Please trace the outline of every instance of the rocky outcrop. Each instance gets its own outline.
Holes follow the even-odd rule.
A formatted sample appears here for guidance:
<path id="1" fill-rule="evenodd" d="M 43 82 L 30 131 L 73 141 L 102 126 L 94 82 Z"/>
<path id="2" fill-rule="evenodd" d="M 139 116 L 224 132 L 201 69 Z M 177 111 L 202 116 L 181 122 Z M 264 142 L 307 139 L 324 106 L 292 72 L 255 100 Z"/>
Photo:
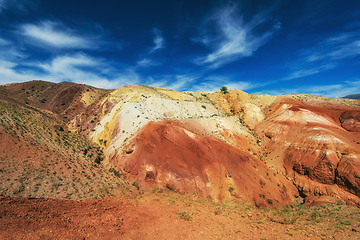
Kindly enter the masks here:
<path id="1" fill-rule="evenodd" d="M 291 179 L 298 188 L 301 195 L 305 197 L 309 197 L 326 195 L 335 197 L 351 204 L 360 205 L 359 177 L 360 151 L 359 146 L 356 141 L 356 136 L 346 130 L 336 121 L 330 116 L 335 114 L 325 112 L 331 111 L 299 104 L 282 102 L 272 108 L 272 114 L 263 122 L 257 126 L 256 130 L 258 135 L 262 137 L 262 142 L 267 153 L 269 153 L 265 159 L 269 167 Z M 348 116 L 346 113 L 341 116 Z"/>
<path id="2" fill-rule="evenodd" d="M 347 111 L 343 113 L 342 113 L 340 117 L 341 126 L 348 131 L 353 132 L 360 132 L 360 111 Z"/>

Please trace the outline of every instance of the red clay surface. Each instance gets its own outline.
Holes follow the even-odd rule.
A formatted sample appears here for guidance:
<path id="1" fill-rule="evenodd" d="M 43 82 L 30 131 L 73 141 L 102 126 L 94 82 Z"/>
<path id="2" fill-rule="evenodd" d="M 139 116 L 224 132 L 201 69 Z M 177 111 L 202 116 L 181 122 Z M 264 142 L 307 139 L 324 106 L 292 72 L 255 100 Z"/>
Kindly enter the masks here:
<path id="1" fill-rule="evenodd" d="M 320 239 L 360 239 L 359 231 L 360 227 L 357 220 L 360 216 L 360 210 L 345 206 L 315 207 L 305 210 L 292 211 L 258 210 L 245 205 L 218 205 L 207 202 L 200 202 L 192 200 L 174 193 L 167 194 L 148 194 L 138 197 L 126 197 L 97 200 L 85 200 L 81 202 L 70 200 L 0 197 L 0 239 L 8 240 L 15 239 Z"/>
<path id="2" fill-rule="evenodd" d="M 128 144 L 121 154 L 113 156 L 110 160 L 118 170 L 128 172 L 134 180 L 139 183 L 141 189 L 145 189 L 150 186 L 158 186 L 171 188 L 181 193 L 196 193 L 199 197 L 208 198 L 216 201 L 228 199 L 246 200 L 260 206 L 280 206 L 293 200 L 297 192 L 295 188 L 284 178 L 269 170 L 263 162 L 249 154 L 214 138 L 200 136 L 188 131 L 171 121 L 164 121 L 160 122 L 151 122 L 141 129 L 139 133 L 129 140 Z"/>

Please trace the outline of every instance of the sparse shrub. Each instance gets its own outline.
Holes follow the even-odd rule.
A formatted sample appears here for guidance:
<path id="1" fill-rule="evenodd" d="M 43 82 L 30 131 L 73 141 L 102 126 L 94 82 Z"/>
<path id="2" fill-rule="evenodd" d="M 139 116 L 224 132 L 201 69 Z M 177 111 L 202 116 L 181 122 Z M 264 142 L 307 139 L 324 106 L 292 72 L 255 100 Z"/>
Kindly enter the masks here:
<path id="1" fill-rule="evenodd" d="M 25 186 L 22 182 L 18 189 L 13 192 L 14 196 L 15 195 L 24 191 L 25 190 Z"/>
<path id="2" fill-rule="evenodd" d="M 95 160 L 96 165 L 97 164 L 100 164 L 103 159 L 100 155 L 98 155 Z"/>
<path id="3" fill-rule="evenodd" d="M 133 181 L 132 185 L 138 190 L 139 190 L 139 183 L 135 181 Z"/>
<path id="4" fill-rule="evenodd" d="M 153 193 L 163 193 L 163 189 L 159 187 L 155 187 L 150 191 Z"/>
<path id="5" fill-rule="evenodd" d="M 171 191 L 176 192 L 174 188 L 168 184 L 167 183 L 166 188 L 167 190 Z"/>
<path id="6" fill-rule="evenodd" d="M 229 192 L 231 193 L 236 190 L 234 188 L 234 187 L 230 186 L 229 188 Z"/>
<path id="7" fill-rule="evenodd" d="M 320 222 L 320 213 L 319 215 L 318 211 L 314 210 L 316 211 L 312 212 L 310 216 L 308 216 L 310 217 L 306 219 L 309 221 L 316 222 L 316 223 Z"/>
<path id="8" fill-rule="evenodd" d="M 189 213 L 185 211 L 183 212 L 179 212 L 177 213 L 181 219 L 185 220 L 186 221 L 190 221 L 191 220 L 191 216 L 190 213 Z"/>
<path id="9" fill-rule="evenodd" d="M 214 212 L 215 215 L 217 215 L 221 214 L 221 208 L 217 208 Z"/>

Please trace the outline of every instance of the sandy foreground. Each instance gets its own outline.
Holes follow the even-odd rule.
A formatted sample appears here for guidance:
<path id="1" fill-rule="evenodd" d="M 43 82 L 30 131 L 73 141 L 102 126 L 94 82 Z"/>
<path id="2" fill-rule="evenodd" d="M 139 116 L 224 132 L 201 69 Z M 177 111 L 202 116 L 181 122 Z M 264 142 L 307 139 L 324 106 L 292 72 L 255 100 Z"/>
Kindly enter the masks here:
<path id="1" fill-rule="evenodd" d="M 134 196 L 115 197 L 103 199 L 79 201 L 52 199 L 0 197 L 0 239 L 360 239 L 360 209 L 339 204 L 320 205 L 311 207 L 300 206 L 284 208 L 278 210 L 270 209 L 257 209 L 245 203 L 224 203 L 220 204 L 197 200 L 188 196 L 184 196 L 170 191 L 154 193 L 146 193 L 142 195 Z"/>

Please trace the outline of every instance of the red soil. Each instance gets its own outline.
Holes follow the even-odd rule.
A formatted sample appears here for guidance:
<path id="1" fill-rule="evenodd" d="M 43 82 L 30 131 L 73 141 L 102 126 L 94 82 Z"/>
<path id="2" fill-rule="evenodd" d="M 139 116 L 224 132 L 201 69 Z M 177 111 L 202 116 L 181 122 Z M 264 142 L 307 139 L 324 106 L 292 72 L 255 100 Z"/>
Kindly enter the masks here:
<path id="1" fill-rule="evenodd" d="M 292 213 L 290 209 L 283 213 L 271 210 L 258 210 L 245 205 L 217 205 L 206 202 L 200 202 L 181 197 L 173 192 L 168 194 L 146 194 L 136 198 L 127 198 L 127 197 L 80 201 L 49 199 L 0 197 L 0 239 L 110 239 L 228 239 L 348 239 L 360 239 L 359 224 L 351 219 L 360 217 L 360 211 L 346 206 L 321 207 L 313 209 L 305 209 Z M 343 223 L 338 222 L 334 218 L 334 213 Z M 319 215 L 324 217 L 318 218 Z"/>
<path id="2" fill-rule="evenodd" d="M 170 121 L 151 122 L 144 127 L 130 140 L 122 152 L 110 157 L 110 161 L 118 170 L 128 172 L 132 179 L 138 182 L 140 189 L 145 189 L 150 186 L 158 186 L 171 188 L 180 193 L 195 193 L 201 197 L 215 200 L 234 199 L 239 200 L 243 199 L 254 203 L 258 206 L 280 206 L 293 200 L 297 192 L 295 188 L 283 177 L 274 173 L 262 162 L 248 153 L 231 146 L 214 138 L 200 136 L 190 132 Z"/>

